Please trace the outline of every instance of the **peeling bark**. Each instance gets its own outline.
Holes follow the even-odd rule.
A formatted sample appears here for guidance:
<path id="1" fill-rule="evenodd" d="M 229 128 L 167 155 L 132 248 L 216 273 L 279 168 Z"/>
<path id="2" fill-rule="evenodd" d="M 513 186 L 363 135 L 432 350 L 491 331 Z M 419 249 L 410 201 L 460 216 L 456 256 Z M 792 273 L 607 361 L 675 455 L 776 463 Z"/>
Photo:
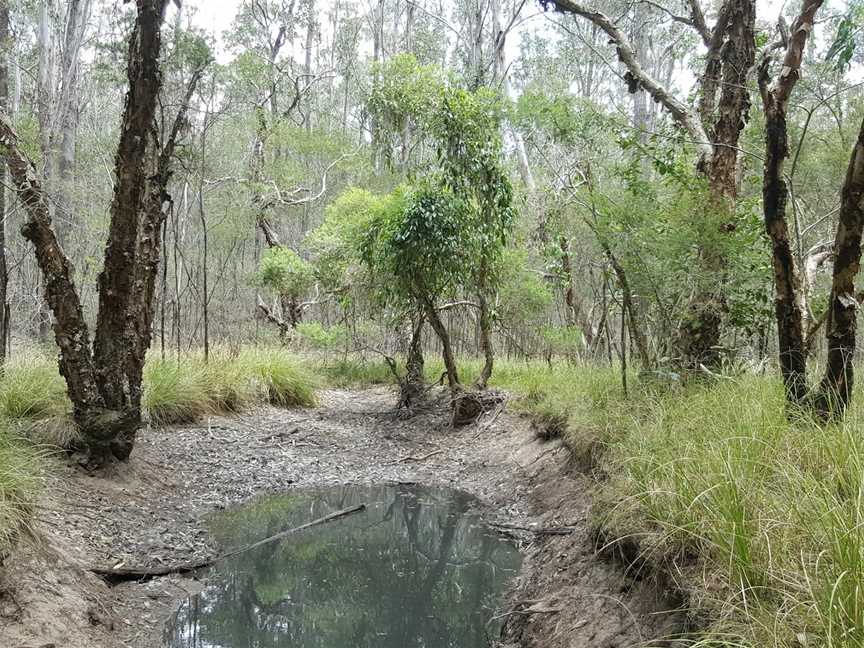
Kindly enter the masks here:
<path id="1" fill-rule="evenodd" d="M 763 212 L 766 231 L 772 243 L 772 261 L 775 291 L 775 316 L 777 324 L 779 361 L 787 399 L 794 404 L 801 404 L 807 396 L 805 320 L 804 294 L 789 235 L 786 211 L 789 190 L 784 176 L 784 164 L 789 154 L 787 120 L 787 108 L 789 97 L 800 76 L 800 67 L 805 47 L 816 13 L 824 0 L 808 0 L 793 25 L 781 72 L 773 85 L 769 78 L 770 58 L 766 56 L 759 68 L 759 85 L 766 122 L 766 135 L 763 183 Z"/>
<path id="2" fill-rule="evenodd" d="M 171 174 L 171 159 L 199 73 L 193 75 L 182 107 L 172 127 L 168 140 L 160 150 L 154 130 L 155 106 L 162 85 L 158 64 L 161 42 L 160 29 L 167 0 L 137 0 L 137 19 L 130 40 L 127 74 L 130 83 L 121 125 L 121 135 L 115 162 L 116 180 L 104 269 L 99 278 L 99 309 L 95 339 L 92 348 L 71 264 L 57 241 L 45 192 L 33 166 L 22 151 L 7 117 L 0 115 L 0 144 L 4 145 L 12 181 L 28 216 L 21 233 L 32 243 L 44 281 L 46 299 L 54 316 L 55 338 L 60 349 L 60 372 L 65 378 L 75 420 L 80 430 L 91 462 L 98 465 L 113 457 L 124 461 L 132 450 L 135 434 L 141 423 L 140 398 L 143 366 L 152 331 L 154 289 L 160 255 L 162 225 L 171 200 L 166 191 Z"/>
<path id="3" fill-rule="evenodd" d="M 816 412 L 824 418 L 843 415 L 850 399 L 854 382 L 853 359 L 856 343 L 857 318 L 859 303 L 856 297 L 854 282 L 860 268 L 862 232 L 864 228 L 864 123 L 863 121 L 852 153 L 842 191 L 841 205 L 834 247 L 835 255 L 830 302 L 826 327 L 828 354 L 825 373 L 815 398 Z"/>

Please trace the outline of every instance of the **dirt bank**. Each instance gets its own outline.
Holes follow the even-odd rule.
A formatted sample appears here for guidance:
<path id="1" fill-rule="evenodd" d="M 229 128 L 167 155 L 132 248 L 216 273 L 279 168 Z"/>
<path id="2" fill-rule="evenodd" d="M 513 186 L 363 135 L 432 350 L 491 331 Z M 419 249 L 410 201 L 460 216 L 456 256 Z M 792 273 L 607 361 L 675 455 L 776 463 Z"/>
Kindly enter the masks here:
<path id="1" fill-rule="evenodd" d="M 215 553 L 201 519 L 208 513 L 263 493 L 286 491 L 293 487 L 397 481 L 454 487 L 470 492 L 489 506 L 484 513 L 494 523 L 512 527 L 573 527 L 569 535 L 549 535 L 513 529 L 527 557 L 523 571 L 501 615 L 506 615 L 506 645 L 544 648 L 628 646 L 672 633 L 681 623 L 664 592 L 649 582 L 631 582 L 618 566 L 596 558 L 586 520 L 590 502 L 588 482 L 569 466 L 568 452 L 558 441 L 538 442 L 526 421 L 504 411 L 469 427 L 451 431 L 443 400 L 410 415 L 392 410 L 395 398 L 389 389 L 365 391 L 323 391 L 317 409 L 300 411 L 268 409 L 234 418 L 214 418 L 205 425 L 143 431 L 129 463 L 104 476 L 94 477 L 59 462 L 36 514 L 34 529 L 6 565 L 0 583 L 0 646 L 15 648 L 69 647 L 73 648 L 158 647 L 163 623 L 184 597 L 201 587 L 195 578 L 172 576 L 110 587 L 88 569 L 122 564 L 127 567 L 155 566 L 199 560 Z"/>

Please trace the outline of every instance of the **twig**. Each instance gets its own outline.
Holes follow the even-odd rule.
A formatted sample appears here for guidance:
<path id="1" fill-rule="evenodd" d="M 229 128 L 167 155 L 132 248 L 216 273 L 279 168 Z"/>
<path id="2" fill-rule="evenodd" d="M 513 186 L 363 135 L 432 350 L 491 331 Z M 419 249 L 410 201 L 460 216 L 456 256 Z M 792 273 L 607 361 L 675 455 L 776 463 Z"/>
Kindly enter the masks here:
<path id="1" fill-rule="evenodd" d="M 421 462 L 431 457 L 444 452 L 446 449 L 439 449 L 426 454 L 419 457 L 409 455 L 400 459 L 395 463 L 403 463 L 411 461 L 417 462 Z"/>
<path id="2" fill-rule="evenodd" d="M 530 532 L 539 535 L 571 535 L 577 531 L 576 527 L 569 526 L 559 527 L 531 527 L 511 524 L 497 523 L 491 523 L 490 526 L 501 529 L 510 530 L 516 530 Z"/>

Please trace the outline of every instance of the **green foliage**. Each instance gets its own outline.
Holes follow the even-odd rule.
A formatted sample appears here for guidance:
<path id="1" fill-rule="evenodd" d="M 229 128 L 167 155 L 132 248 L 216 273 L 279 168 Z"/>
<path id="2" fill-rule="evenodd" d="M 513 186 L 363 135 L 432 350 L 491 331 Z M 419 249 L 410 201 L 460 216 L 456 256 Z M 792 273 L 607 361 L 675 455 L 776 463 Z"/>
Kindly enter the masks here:
<path id="1" fill-rule="evenodd" d="M 465 269 L 475 242 L 466 230 L 467 209 L 464 201 L 447 189 L 427 185 L 414 188 L 400 188 L 389 195 L 377 217 L 371 222 L 368 234 L 361 247 L 362 259 L 374 274 L 383 275 L 379 283 L 384 300 L 412 304 L 434 303 L 442 293 L 455 287 L 465 278 Z"/>
<path id="2" fill-rule="evenodd" d="M 312 348 L 320 350 L 332 350 L 343 346 L 348 339 L 349 333 L 346 327 L 341 325 L 326 326 L 318 322 L 302 322 L 297 325 L 295 330 L 301 338 L 309 344 Z"/>
<path id="3" fill-rule="evenodd" d="M 577 327 L 573 326 L 569 327 L 563 326 L 545 326 L 541 328 L 540 333 L 549 350 L 550 355 L 568 358 L 575 358 L 584 349 L 584 333 Z"/>
<path id="4" fill-rule="evenodd" d="M 276 294 L 298 300 L 306 294 L 314 284 L 314 271 L 312 266 L 291 249 L 283 246 L 267 248 L 262 257 L 256 278 L 257 282 L 271 290 Z"/>
<path id="5" fill-rule="evenodd" d="M 553 295 L 548 285 L 538 273 L 531 271 L 529 255 L 524 249 L 504 249 L 497 273 L 498 279 L 498 288 L 497 318 L 507 326 L 517 329 L 521 327 L 535 325 L 545 320 L 549 308 L 553 302 Z"/>
<path id="6" fill-rule="evenodd" d="M 373 70 L 375 81 L 367 102 L 368 110 L 379 121 L 380 131 L 387 135 L 387 141 L 379 143 L 382 149 L 388 156 L 393 149 L 397 138 L 401 136 L 406 126 L 415 123 L 425 130 L 429 128 L 429 121 L 440 109 L 441 96 L 444 91 L 446 77 L 437 65 L 420 65 L 413 54 L 398 54 Z"/>
<path id="7" fill-rule="evenodd" d="M 825 56 L 826 61 L 834 61 L 835 68 L 839 70 L 845 70 L 850 64 L 856 51 L 857 41 L 860 37 L 864 23 L 864 3 L 859 0 L 851 0 L 848 5 L 847 13 L 842 18 L 838 24 L 834 39 Z"/>
<path id="8" fill-rule="evenodd" d="M 323 223 L 306 237 L 306 245 L 313 255 L 315 276 L 325 290 L 341 293 L 358 282 L 354 281 L 359 270 L 361 246 L 372 221 L 382 208 L 383 199 L 364 189 L 352 187 L 343 192 L 327 206 Z"/>

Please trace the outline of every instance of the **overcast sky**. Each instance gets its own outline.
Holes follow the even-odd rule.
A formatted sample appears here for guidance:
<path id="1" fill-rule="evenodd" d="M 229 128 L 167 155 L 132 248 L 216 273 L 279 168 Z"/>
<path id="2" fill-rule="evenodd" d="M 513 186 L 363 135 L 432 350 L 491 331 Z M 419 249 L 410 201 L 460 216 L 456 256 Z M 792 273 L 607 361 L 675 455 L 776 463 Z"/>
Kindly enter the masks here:
<path id="1" fill-rule="evenodd" d="M 230 27 L 242 0 L 184 0 L 185 5 L 196 9 L 194 20 L 196 24 L 219 37 Z M 537 14 L 533 19 L 528 20 L 521 24 L 519 30 L 508 39 L 508 60 L 518 55 L 518 31 L 542 28 L 543 18 L 539 13 L 539 6 L 537 2 L 529 0 L 521 12 L 525 17 Z M 773 22 L 782 8 L 795 0 L 756 0 L 758 20 Z M 844 0 L 829 0 L 821 12 L 825 16 L 828 12 L 837 13 L 843 10 L 846 4 Z M 332 0 L 315 0 L 320 15 L 326 15 Z M 226 51 L 219 51 L 216 58 L 224 63 L 230 57 Z M 672 0 L 659 0 L 668 3 L 673 7 L 676 3 Z"/>

